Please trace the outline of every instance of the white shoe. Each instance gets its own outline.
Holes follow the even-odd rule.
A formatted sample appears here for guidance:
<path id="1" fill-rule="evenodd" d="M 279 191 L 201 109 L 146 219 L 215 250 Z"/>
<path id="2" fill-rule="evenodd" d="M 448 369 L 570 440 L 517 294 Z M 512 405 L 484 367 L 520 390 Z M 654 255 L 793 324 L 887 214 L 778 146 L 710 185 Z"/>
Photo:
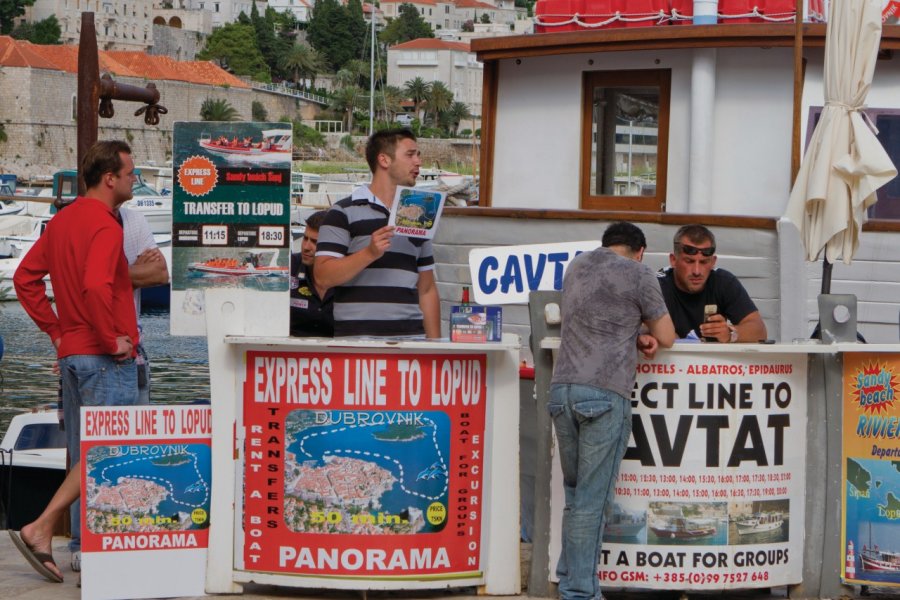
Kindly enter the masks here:
<path id="1" fill-rule="evenodd" d="M 81 572 L 81 551 L 77 551 L 73 552 L 70 565 L 73 572 Z"/>

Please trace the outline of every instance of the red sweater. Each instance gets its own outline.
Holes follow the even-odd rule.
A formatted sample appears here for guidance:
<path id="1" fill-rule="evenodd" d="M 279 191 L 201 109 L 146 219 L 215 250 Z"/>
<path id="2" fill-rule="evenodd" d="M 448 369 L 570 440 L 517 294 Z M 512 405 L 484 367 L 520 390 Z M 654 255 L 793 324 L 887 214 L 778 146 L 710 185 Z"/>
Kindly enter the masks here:
<path id="1" fill-rule="evenodd" d="M 45 231 L 23 259 L 14 276 L 14 283 L 19 301 L 41 330 L 48 334 L 53 341 L 60 339 L 58 358 L 74 355 L 113 355 L 117 349 L 116 337 L 127 335 L 136 344 L 138 340 L 137 324 L 127 263 L 123 251 L 123 230 L 115 215 L 105 204 L 93 198 L 81 197 L 51 219 Z M 55 314 L 46 295 L 43 277 L 48 274 L 51 278 L 56 302 Z"/>

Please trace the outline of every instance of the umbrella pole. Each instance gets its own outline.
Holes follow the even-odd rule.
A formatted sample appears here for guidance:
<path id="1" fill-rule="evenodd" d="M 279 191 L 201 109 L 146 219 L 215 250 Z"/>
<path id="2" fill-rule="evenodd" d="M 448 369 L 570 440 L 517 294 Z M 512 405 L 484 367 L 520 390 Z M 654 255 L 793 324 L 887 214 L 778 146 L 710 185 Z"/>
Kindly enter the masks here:
<path id="1" fill-rule="evenodd" d="M 801 157 L 801 112 L 803 85 L 803 0 L 796 0 L 796 7 L 793 53 L 793 118 L 791 156 L 791 184 L 793 185 L 800 167 Z"/>
<path id="2" fill-rule="evenodd" d="M 821 289 L 821 294 L 831 294 L 831 288 L 832 274 L 833 264 L 831 263 L 825 258 L 823 261 L 822 284 Z"/>

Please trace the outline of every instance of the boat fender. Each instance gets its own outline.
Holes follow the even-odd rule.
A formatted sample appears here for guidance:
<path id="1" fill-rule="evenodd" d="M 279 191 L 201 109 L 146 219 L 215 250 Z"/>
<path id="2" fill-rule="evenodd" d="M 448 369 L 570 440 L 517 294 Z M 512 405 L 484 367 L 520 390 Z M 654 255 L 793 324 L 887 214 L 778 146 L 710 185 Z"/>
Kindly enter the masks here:
<path id="1" fill-rule="evenodd" d="M 0 359 L 2 359 L 4 351 L 4 347 L 2 335 L 0 335 Z"/>

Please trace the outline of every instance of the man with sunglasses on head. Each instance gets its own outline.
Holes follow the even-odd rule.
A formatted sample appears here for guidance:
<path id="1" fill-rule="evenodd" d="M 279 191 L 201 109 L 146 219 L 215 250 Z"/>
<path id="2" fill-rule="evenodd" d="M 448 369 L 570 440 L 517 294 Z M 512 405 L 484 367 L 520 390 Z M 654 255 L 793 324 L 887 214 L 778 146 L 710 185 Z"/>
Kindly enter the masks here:
<path id="1" fill-rule="evenodd" d="M 723 269 L 716 269 L 716 238 L 709 229 L 700 225 L 687 225 L 680 228 L 674 236 L 674 249 L 669 258 L 671 267 L 658 273 L 660 286 L 679 338 L 699 338 L 723 343 L 756 342 L 767 338 L 766 327 L 756 306 L 736 276 Z"/>

